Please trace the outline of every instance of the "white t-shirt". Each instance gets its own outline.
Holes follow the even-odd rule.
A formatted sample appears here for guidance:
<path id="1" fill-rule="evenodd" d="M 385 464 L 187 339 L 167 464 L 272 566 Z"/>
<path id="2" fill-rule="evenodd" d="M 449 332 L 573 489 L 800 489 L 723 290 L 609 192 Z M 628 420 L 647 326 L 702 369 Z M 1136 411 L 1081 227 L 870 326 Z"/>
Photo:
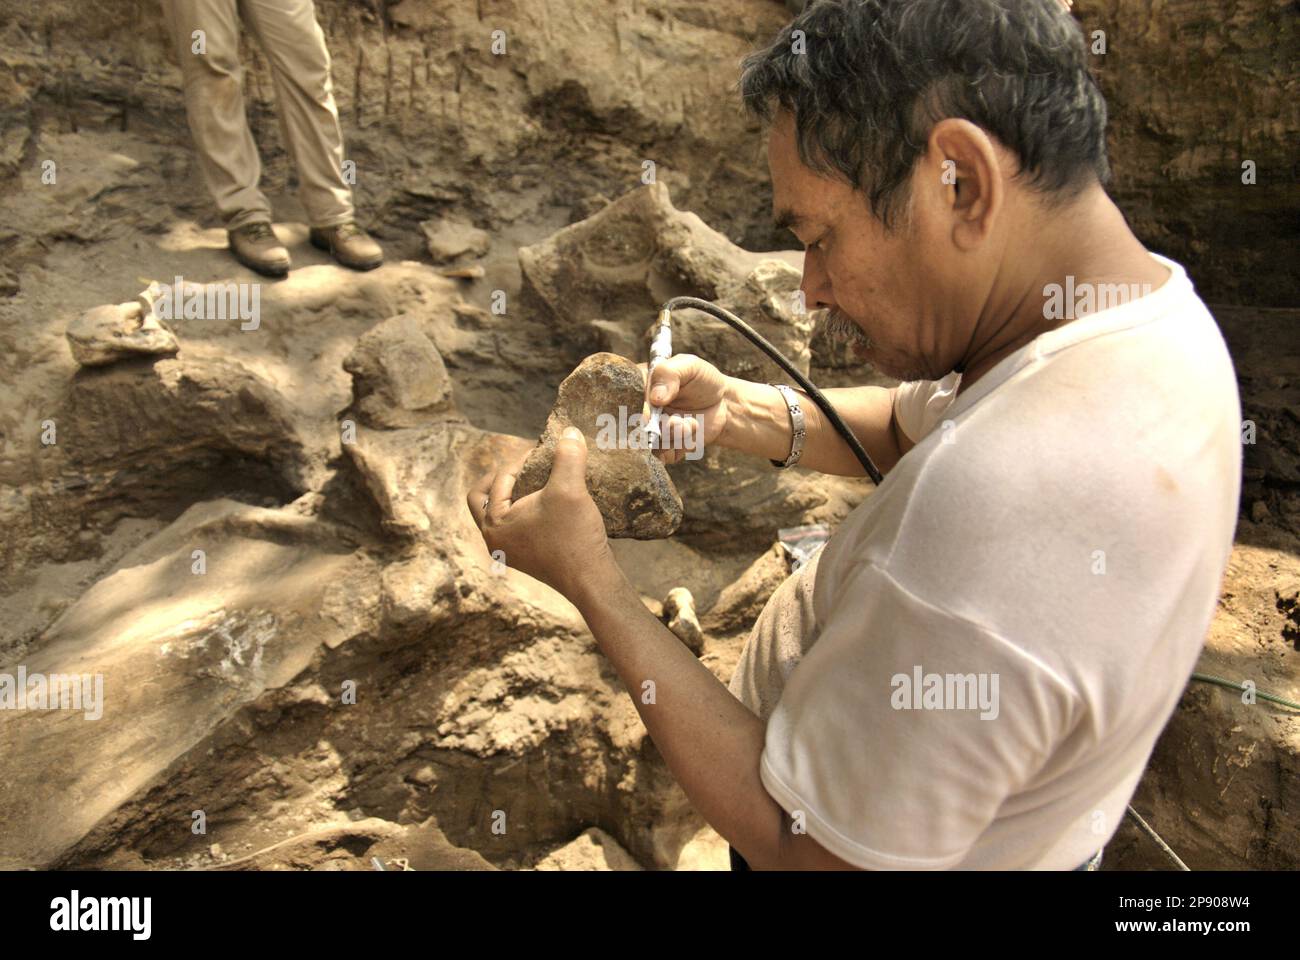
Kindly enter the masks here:
<path id="1" fill-rule="evenodd" d="M 1233 368 L 1220 332 L 1179 264 L 1157 256 L 1173 275 L 1147 296 L 1071 321 L 1007 357 L 954 399 L 958 378 L 903 385 L 895 405 L 901 428 L 918 441 L 813 559 L 776 591 L 754 628 L 731 682 L 731 691 L 767 722 L 760 777 L 771 795 L 788 813 L 802 812 L 808 834 L 841 859 L 868 869 L 1074 869 L 1114 834 L 1154 746 L 1192 671 L 1213 615 L 1236 524 L 1241 469 L 1240 410 Z"/>

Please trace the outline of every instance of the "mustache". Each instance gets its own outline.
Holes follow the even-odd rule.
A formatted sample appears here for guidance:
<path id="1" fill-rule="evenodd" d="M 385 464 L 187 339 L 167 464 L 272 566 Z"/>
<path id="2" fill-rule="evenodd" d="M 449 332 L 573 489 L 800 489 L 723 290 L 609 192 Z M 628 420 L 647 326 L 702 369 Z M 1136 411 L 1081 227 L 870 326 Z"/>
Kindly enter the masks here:
<path id="1" fill-rule="evenodd" d="M 818 324 L 825 335 L 833 341 L 843 342 L 864 348 L 870 347 L 872 341 L 862 328 L 845 313 L 837 307 L 825 309 L 819 320 Z"/>

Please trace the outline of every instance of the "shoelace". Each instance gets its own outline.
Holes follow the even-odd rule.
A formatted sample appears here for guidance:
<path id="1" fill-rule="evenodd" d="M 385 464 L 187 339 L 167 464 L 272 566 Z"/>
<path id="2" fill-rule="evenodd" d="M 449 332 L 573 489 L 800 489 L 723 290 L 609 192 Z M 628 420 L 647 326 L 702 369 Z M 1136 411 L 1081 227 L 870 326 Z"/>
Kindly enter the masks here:
<path id="1" fill-rule="evenodd" d="M 365 234 L 354 222 L 349 222 L 340 225 L 336 231 L 335 238 L 338 240 L 344 240 L 350 237 Z"/>
<path id="2" fill-rule="evenodd" d="M 270 225 L 264 222 L 254 222 L 246 227 L 246 234 L 248 238 L 253 241 L 275 238 Z"/>

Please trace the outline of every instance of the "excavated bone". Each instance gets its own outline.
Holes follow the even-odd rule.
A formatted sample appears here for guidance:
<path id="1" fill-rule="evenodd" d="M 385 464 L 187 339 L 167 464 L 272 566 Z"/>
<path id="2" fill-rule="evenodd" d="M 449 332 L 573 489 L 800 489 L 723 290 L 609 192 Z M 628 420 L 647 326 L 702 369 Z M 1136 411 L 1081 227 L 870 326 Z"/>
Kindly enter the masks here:
<path id="1" fill-rule="evenodd" d="M 176 354 L 179 350 L 179 344 L 173 332 L 162 324 L 152 312 L 145 312 L 138 301 L 94 307 L 68 325 L 66 335 L 73 357 L 83 367 L 104 366 L 124 359 L 145 356 L 162 356 Z"/>
<path id="2" fill-rule="evenodd" d="M 683 587 L 678 587 L 669 591 L 663 605 L 664 617 L 668 627 L 688 648 L 698 656 L 703 652 L 703 634 L 698 619 L 693 596 L 689 590 Z"/>
<path id="3" fill-rule="evenodd" d="M 643 409 L 644 379 L 638 366 L 615 354 L 597 353 L 585 359 L 560 385 L 557 399 L 537 447 L 529 456 L 516 479 L 513 497 L 517 500 L 543 487 L 549 477 L 555 445 L 570 424 L 583 431 L 588 447 L 587 484 L 605 522 L 607 535 L 614 538 L 661 539 L 673 534 L 682 520 L 683 505 L 664 467 L 644 445 L 643 435 L 636 427 Z"/>
<path id="4" fill-rule="evenodd" d="M 361 337 L 342 365 L 353 377 L 355 407 L 368 424 L 382 428 L 410 427 L 424 423 L 434 414 L 446 411 L 451 405 L 452 385 L 441 356 L 414 316 L 400 315 L 379 323 Z"/>

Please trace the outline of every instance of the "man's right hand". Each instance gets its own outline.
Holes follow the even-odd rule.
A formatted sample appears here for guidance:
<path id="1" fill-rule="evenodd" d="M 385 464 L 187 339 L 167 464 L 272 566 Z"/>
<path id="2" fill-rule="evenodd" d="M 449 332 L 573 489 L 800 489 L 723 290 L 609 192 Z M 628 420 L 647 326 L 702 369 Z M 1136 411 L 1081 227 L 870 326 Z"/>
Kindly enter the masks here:
<path id="1" fill-rule="evenodd" d="M 677 463 L 701 442 L 694 434 L 702 424 L 704 445 L 717 442 L 727 424 L 728 408 L 729 378 L 708 362 L 692 354 L 682 354 L 664 359 L 655 369 L 652 381 L 646 384 L 646 396 L 648 404 L 664 408 L 660 427 L 665 440 L 675 437 L 682 440 L 677 446 L 655 450 L 656 457 L 666 464 Z M 648 364 L 642 363 L 638 365 L 645 374 Z"/>
<path id="2" fill-rule="evenodd" d="M 661 422 L 665 439 L 682 438 L 677 449 L 656 449 L 655 454 L 665 464 L 675 464 L 699 448 L 692 416 L 698 416 L 704 425 L 703 441 L 779 462 L 787 459 L 792 445 L 792 426 L 786 402 L 775 387 L 728 376 L 703 359 L 688 353 L 663 360 L 655 369 L 652 382 L 646 388 L 647 403 L 662 406 L 666 415 Z M 856 435 L 880 470 L 887 473 L 913 443 L 896 430 L 893 418 L 893 390 L 875 386 L 824 389 L 823 394 Z M 838 476 L 861 477 L 866 473 L 845 441 L 841 438 L 812 401 L 805 404 L 806 433 L 800 466 Z M 662 399 L 653 392 L 662 385 L 665 391 Z M 638 364 L 644 375 L 648 364 Z"/>

